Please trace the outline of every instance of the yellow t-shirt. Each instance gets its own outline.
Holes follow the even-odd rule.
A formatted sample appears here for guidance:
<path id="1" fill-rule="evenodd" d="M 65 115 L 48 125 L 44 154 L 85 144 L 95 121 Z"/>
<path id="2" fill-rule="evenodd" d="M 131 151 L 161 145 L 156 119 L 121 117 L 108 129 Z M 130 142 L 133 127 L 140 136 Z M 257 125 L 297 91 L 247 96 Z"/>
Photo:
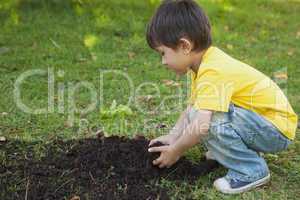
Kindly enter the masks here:
<path id="1" fill-rule="evenodd" d="M 293 110 L 285 95 L 275 82 L 259 71 L 254 68 L 231 57 L 216 47 L 210 47 L 205 53 L 197 73 L 196 75 L 191 69 L 191 92 L 190 103 L 197 109 L 205 109 L 209 110 L 227 112 L 231 102 L 236 105 L 255 112 L 259 114 L 276 126 L 285 136 L 292 140 L 294 139 L 297 126 L 297 116 Z"/>

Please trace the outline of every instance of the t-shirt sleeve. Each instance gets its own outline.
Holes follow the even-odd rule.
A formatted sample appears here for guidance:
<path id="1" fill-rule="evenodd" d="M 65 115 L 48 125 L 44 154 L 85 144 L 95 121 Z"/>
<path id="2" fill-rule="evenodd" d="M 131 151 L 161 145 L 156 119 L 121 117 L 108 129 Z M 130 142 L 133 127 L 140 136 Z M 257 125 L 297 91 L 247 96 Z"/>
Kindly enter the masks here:
<path id="1" fill-rule="evenodd" d="M 193 104 L 194 108 L 198 109 L 211 110 L 216 111 L 227 112 L 230 104 L 234 89 L 234 83 L 228 79 L 225 74 L 218 71 L 211 69 L 209 69 L 202 72 L 200 77 L 197 78 L 194 83 L 194 102 Z"/>

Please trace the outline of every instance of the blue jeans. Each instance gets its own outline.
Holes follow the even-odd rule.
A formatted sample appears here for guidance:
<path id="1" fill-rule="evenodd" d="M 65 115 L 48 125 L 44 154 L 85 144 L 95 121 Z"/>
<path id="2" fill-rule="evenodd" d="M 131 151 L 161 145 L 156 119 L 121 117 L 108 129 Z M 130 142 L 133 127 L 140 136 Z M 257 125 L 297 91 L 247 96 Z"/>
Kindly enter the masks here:
<path id="1" fill-rule="evenodd" d="M 235 179 L 247 182 L 252 182 L 262 178 L 269 174 L 269 169 L 264 159 L 259 154 L 259 152 L 270 153 L 278 152 L 286 149 L 291 142 L 289 139 L 282 135 L 280 131 L 275 126 L 258 114 L 230 103 L 230 107 L 228 112 L 214 112 L 212 118 L 209 133 L 207 137 L 203 141 L 206 147 L 212 154 L 215 159 L 221 164 L 229 170 L 226 176 L 227 179 Z M 193 114 L 197 110 L 192 110 L 189 115 L 190 121 Z"/>

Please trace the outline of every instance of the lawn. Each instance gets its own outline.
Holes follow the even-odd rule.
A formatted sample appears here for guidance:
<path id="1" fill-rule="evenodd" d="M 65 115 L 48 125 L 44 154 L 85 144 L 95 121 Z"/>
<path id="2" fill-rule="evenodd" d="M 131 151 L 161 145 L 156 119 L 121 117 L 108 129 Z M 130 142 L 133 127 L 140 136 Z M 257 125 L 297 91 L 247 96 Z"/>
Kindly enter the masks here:
<path id="1" fill-rule="evenodd" d="M 0 136 L 5 137 L 7 141 L 21 141 L 17 148 L 24 152 L 31 151 L 38 159 L 43 157 L 46 146 L 57 139 L 74 140 L 95 137 L 100 131 L 107 136 L 114 134 L 131 138 L 138 134 L 151 138 L 168 132 L 185 106 L 189 90 L 187 77 L 178 77 L 161 65 L 160 56 L 148 47 L 145 38 L 146 25 L 160 0 L 148 0 L 144 1 L 132 0 L 125 1 L 119 0 L 0 0 Z M 214 44 L 233 56 L 255 67 L 274 79 L 287 95 L 295 111 L 300 115 L 300 70 L 298 66 L 300 62 L 300 29 L 299 24 L 300 14 L 300 2 L 296 0 L 198 0 L 200 4 L 208 14 L 212 23 Z M 275 155 L 265 155 L 271 171 L 272 179 L 268 186 L 240 195 L 229 196 L 220 194 L 211 187 L 214 179 L 223 175 L 226 171 L 221 168 L 201 178 L 194 185 L 186 182 L 177 183 L 167 180 L 160 181 L 160 186 L 168 189 L 170 197 L 177 199 L 300 199 L 300 139 L 299 135 L 288 150 Z M 203 152 L 204 148 L 200 145 L 185 154 L 190 160 L 197 161 Z M 7 146 L 2 142 L 0 146 L 0 164 L 4 165 L 9 162 Z M 23 190 L 27 183 L 19 179 L 20 184 L 16 184 L 9 192 Z M 0 181 L 2 189 L 4 183 Z"/>

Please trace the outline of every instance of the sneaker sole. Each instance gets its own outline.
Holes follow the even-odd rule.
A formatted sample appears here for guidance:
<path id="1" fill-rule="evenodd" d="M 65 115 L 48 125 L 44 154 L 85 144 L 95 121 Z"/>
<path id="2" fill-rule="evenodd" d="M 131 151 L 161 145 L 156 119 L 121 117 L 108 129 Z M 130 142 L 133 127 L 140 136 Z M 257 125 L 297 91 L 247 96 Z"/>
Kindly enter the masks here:
<path id="1" fill-rule="evenodd" d="M 267 176 L 259 180 L 247 185 L 243 187 L 234 189 L 226 190 L 218 190 L 221 192 L 227 194 L 236 194 L 245 192 L 255 188 L 263 185 L 269 182 L 270 180 L 270 174 L 267 175 Z"/>

